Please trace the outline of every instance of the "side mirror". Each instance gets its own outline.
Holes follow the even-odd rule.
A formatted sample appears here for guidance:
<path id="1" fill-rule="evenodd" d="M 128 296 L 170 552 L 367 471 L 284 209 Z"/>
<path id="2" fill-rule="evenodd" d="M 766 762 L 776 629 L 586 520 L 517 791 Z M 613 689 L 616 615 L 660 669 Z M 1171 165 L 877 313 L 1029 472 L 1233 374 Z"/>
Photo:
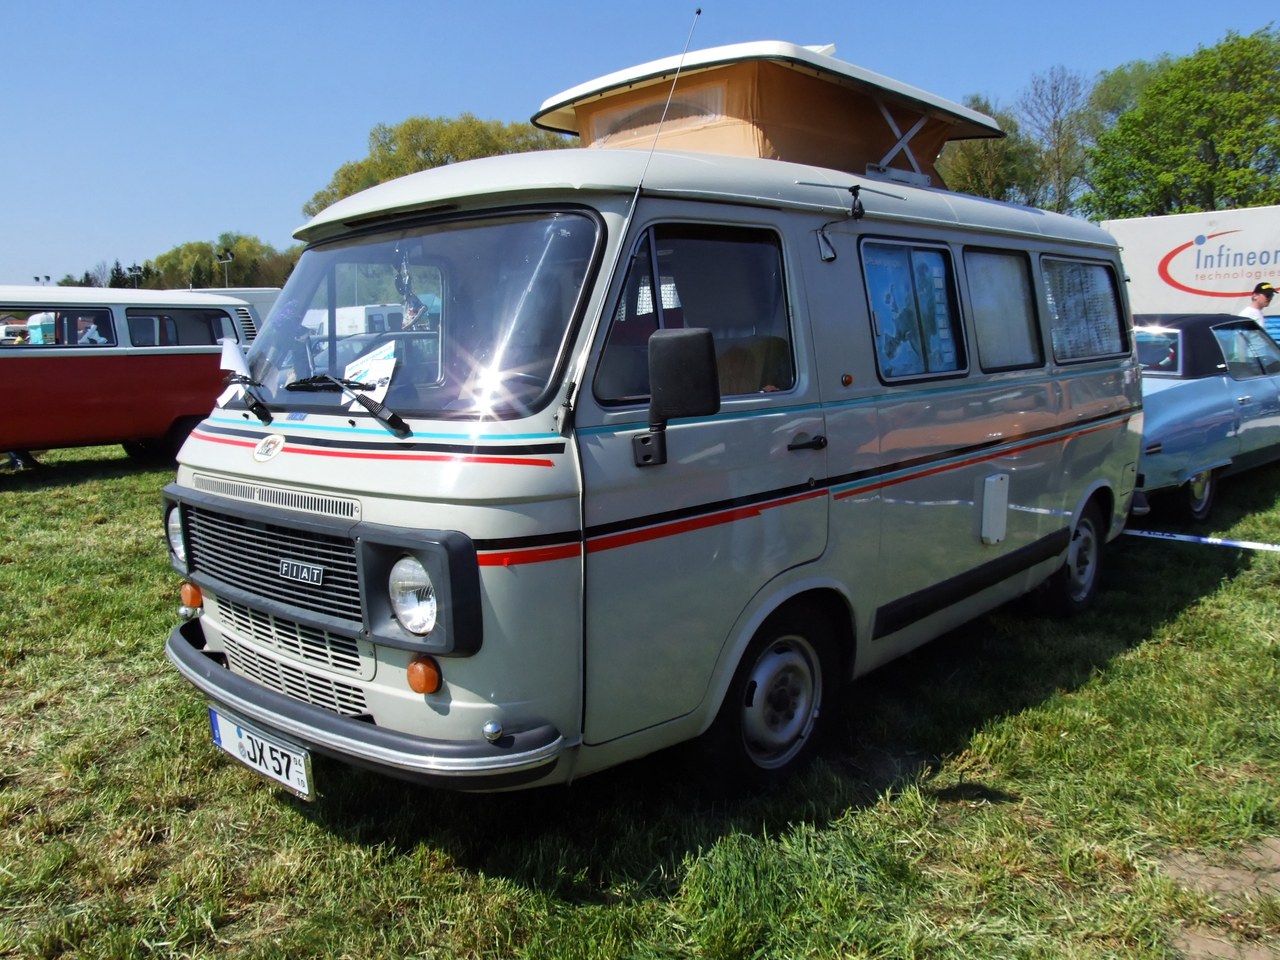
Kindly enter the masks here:
<path id="1" fill-rule="evenodd" d="M 649 432 L 632 439 L 636 466 L 658 465 L 666 462 L 665 428 L 670 419 L 710 415 L 720 412 L 720 392 L 714 341 L 710 331 L 702 328 L 657 330 L 648 340 L 648 359 L 650 382 Z"/>

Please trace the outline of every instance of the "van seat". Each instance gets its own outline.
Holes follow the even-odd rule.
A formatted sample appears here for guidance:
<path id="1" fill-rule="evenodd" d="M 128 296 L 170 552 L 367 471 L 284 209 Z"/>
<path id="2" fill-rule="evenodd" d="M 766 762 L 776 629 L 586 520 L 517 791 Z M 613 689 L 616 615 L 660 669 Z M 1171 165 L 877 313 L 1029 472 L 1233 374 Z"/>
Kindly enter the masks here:
<path id="1" fill-rule="evenodd" d="M 787 344 L 783 338 L 771 336 L 751 336 L 722 341 L 717 346 L 717 356 L 721 394 L 726 396 L 757 393 L 767 390 L 788 389 L 792 384 Z"/>

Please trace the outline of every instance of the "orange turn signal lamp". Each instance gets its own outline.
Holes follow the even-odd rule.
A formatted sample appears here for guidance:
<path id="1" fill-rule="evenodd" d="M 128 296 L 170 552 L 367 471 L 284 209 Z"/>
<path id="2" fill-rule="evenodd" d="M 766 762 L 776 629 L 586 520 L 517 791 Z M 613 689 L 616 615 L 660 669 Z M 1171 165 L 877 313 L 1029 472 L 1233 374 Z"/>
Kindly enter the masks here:
<path id="1" fill-rule="evenodd" d="M 203 611 L 203 596 L 199 587 L 188 581 L 184 581 L 181 586 L 180 591 L 181 604 L 178 611 L 180 616 L 189 620 L 199 617 Z"/>
<path id="2" fill-rule="evenodd" d="M 407 669 L 408 685 L 413 692 L 420 694 L 430 694 L 438 692 L 442 685 L 442 673 L 439 665 L 434 658 L 424 655 L 419 655 L 410 662 Z"/>

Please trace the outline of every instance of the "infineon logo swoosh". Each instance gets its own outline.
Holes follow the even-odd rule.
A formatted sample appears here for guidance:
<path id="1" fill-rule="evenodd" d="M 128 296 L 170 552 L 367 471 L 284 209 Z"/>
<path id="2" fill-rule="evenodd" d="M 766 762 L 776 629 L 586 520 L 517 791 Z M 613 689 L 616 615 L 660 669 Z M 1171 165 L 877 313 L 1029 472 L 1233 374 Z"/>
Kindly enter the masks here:
<path id="1" fill-rule="evenodd" d="M 1215 250 L 1198 250 L 1189 256 L 1179 256 L 1199 247 L 1203 247 L 1211 240 L 1241 231 L 1229 230 L 1206 235 L 1198 235 L 1192 240 L 1173 248 L 1160 259 L 1157 269 L 1158 275 L 1163 282 L 1177 290 L 1201 296 L 1236 298 L 1249 296 L 1253 286 L 1253 280 L 1247 281 L 1242 290 L 1223 291 L 1194 286 L 1196 275 L 1228 277 L 1237 271 L 1242 272 L 1242 283 L 1249 272 L 1268 265 L 1259 261 L 1255 251 L 1236 251 L 1221 245 Z M 1177 271 L 1186 281 L 1175 279 L 1172 270 Z M 1270 262 L 1270 253 L 1265 251 L 1260 255 Z M 1253 262 L 1249 263 L 1250 253 L 1254 254 Z"/>

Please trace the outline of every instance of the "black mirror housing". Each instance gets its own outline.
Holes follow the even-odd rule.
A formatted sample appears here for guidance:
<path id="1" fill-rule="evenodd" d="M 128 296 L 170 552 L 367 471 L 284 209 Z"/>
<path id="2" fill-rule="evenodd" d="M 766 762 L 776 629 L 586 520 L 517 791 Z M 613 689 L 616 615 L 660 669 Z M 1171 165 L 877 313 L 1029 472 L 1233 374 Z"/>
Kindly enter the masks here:
<path id="1" fill-rule="evenodd" d="M 648 358 L 650 385 L 649 431 L 633 438 L 634 463 L 641 468 L 666 463 L 666 426 L 670 419 L 710 415 L 720 412 L 720 392 L 714 340 L 709 330 L 700 328 L 658 330 L 649 337 Z"/>
<path id="2" fill-rule="evenodd" d="M 648 359 L 651 397 L 649 413 L 650 429 L 662 429 L 670 419 L 710 415 L 720 412 L 720 394 L 715 347 L 711 332 L 703 328 L 659 329 L 648 340 Z"/>

